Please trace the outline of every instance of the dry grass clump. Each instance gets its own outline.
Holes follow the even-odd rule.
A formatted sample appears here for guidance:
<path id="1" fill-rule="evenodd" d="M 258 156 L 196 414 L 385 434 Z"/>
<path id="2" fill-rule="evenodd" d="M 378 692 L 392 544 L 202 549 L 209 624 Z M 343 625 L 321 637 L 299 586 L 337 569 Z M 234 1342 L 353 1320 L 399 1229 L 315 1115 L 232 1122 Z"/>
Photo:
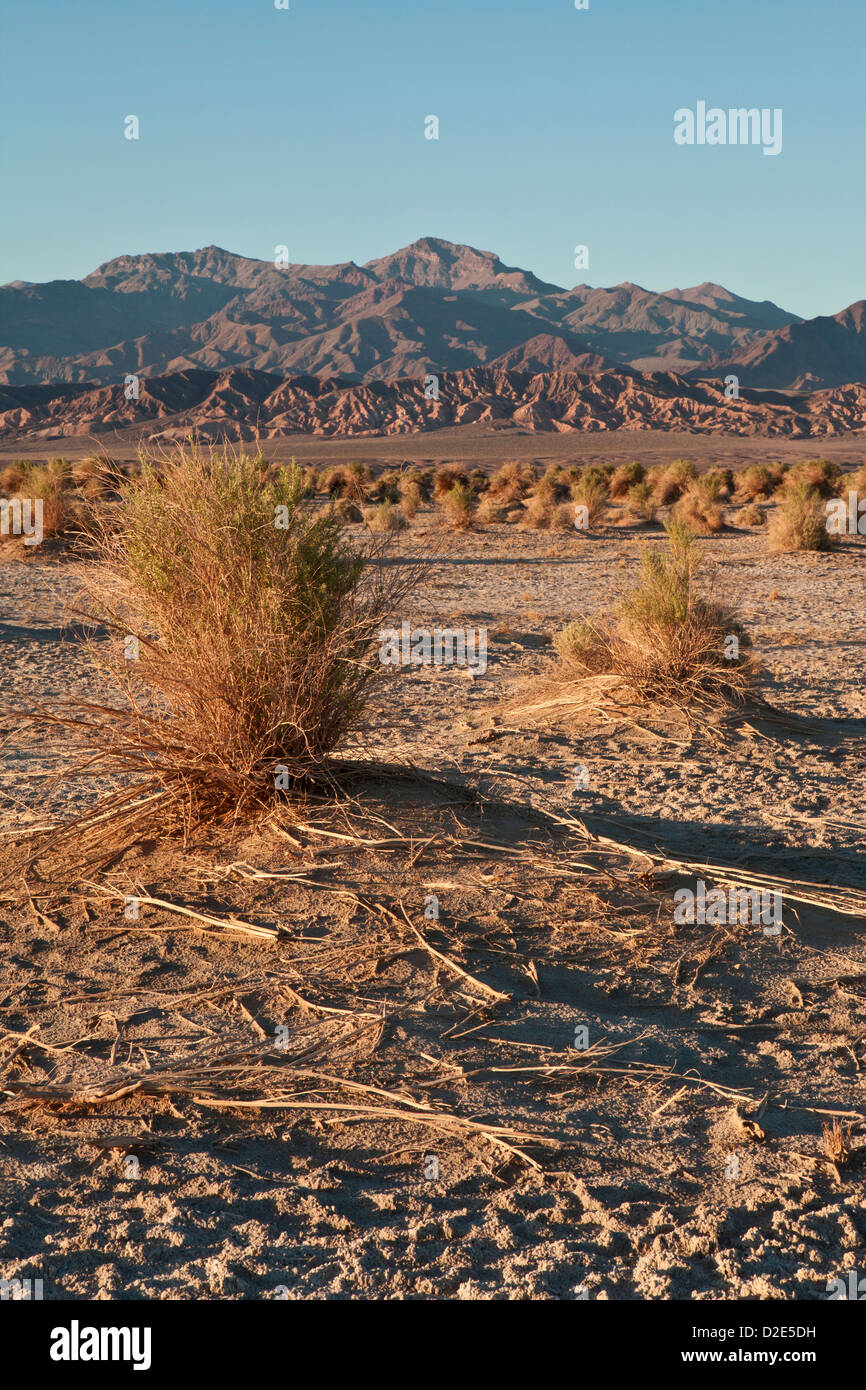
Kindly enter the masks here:
<path id="1" fill-rule="evenodd" d="M 408 524 L 404 511 L 387 498 L 376 507 L 369 509 L 365 518 L 371 530 L 382 533 L 395 533 L 406 529 Z"/>
<path id="2" fill-rule="evenodd" d="M 626 497 L 633 488 L 643 483 L 646 475 L 643 465 L 636 461 L 631 461 L 616 468 L 610 480 L 609 490 L 611 498 L 617 499 Z"/>
<path id="3" fill-rule="evenodd" d="M 28 460 L 16 460 L 0 469 L 0 496 L 12 496 L 17 494 L 23 482 L 27 468 L 31 466 Z"/>
<path id="4" fill-rule="evenodd" d="M 729 468 L 712 468 L 700 480 L 701 484 L 713 500 L 728 500 L 734 495 L 735 485 L 733 470 Z"/>
<path id="5" fill-rule="evenodd" d="M 70 469 L 70 478 L 75 487 L 80 488 L 88 498 L 103 498 L 116 490 L 123 477 L 123 472 L 117 463 L 109 456 L 96 454 L 74 462 Z"/>
<path id="6" fill-rule="evenodd" d="M 741 509 L 736 516 L 736 520 L 740 525 L 750 527 L 760 527 L 767 524 L 767 518 L 766 514 L 756 503 L 752 502 Z"/>
<path id="7" fill-rule="evenodd" d="M 5 491 L 8 496 L 42 503 L 42 533 L 45 538 L 58 537 L 76 529 L 84 510 L 83 497 L 75 491 L 69 460 L 58 458 L 39 464 L 21 461 L 4 470 Z"/>
<path id="8" fill-rule="evenodd" d="M 371 472 L 368 466 L 358 462 L 353 462 L 346 465 L 341 465 L 328 470 L 322 480 L 324 490 L 332 496 L 339 496 L 355 502 L 365 502 L 371 478 Z M 291 467 L 295 467 L 293 459 Z"/>
<path id="9" fill-rule="evenodd" d="M 469 488 L 469 478 L 467 472 L 460 465 L 450 464 L 442 466 L 435 471 L 433 479 L 433 497 L 436 502 L 441 502 L 456 485 Z"/>
<path id="10" fill-rule="evenodd" d="M 346 498 L 339 498 L 333 505 L 334 513 L 343 524 L 360 524 L 364 519 L 363 513 L 357 504 Z"/>
<path id="11" fill-rule="evenodd" d="M 342 465 L 322 470 L 320 474 L 319 484 L 320 490 L 333 497 L 342 495 L 345 477 Z"/>
<path id="12" fill-rule="evenodd" d="M 56 458 L 40 463 L 22 459 L 8 466 L 0 475 L 0 500 L 9 500 L 13 506 L 30 504 L 29 514 L 34 521 L 37 513 L 33 503 L 41 503 L 41 531 L 44 539 L 61 537 L 77 552 L 86 549 L 94 529 L 110 523 L 111 515 L 124 474 L 122 467 L 108 456 L 93 455 L 74 463 L 64 458 Z"/>
<path id="13" fill-rule="evenodd" d="M 836 1118 L 830 1123 L 824 1123 L 822 1129 L 822 1147 L 825 1155 L 837 1168 L 843 1167 L 850 1161 L 852 1153 L 851 1140 L 851 1127 Z"/>
<path id="14" fill-rule="evenodd" d="M 626 499 L 626 506 L 628 513 L 641 519 L 650 522 L 655 520 L 658 505 L 651 488 L 647 481 L 643 480 L 630 487 Z"/>
<path id="15" fill-rule="evenodd" d="M 447 525 L 454 530 L 470 530 L 478 523 L 478 498 L 467 482 L 456 481 L 448 491 L 440 495 L 439 501 L 441 510 Z"/>
<path id="16" fill-rule="evenodd" d="M 313 468 L 299 466 L 293 456 L 288 464 L 281 462 L 268 462 L 262 458 L 261 463 L 260 483 L 263 487 L 291 470 L 298 482 L 301 497 L 305 500 L 313 498 L 322 491 L 322 475 Z M 339 495 L 339 489 L 335 489 L 334 496 Z"/>
<path id="17" fill-rule="evenodd" d="M 803 484 L 817 492 L 820 497 L 827 499 L 837 496 L 842 479 L 842 471 L 839 465 L 822 458 L 800 461 L 791 468 L 785 479 L 786 491 L 795 491 Z"/>
<path id="18" fill-rule="evenodd" d="M 691 483 L 675 505 L 674 515 L 693 532 L 698 535 L 716 534 L 722 530 L 725 522 L 725 513 L 723 507 L 714 499 L 712 486 L 707 486 L 702 478 Z"/>
<path id="19" fill-rule="evenodd" d="M 783 472 L 780 465 L 756 464 L 748 467 L 739 472 L 736 477 L 736 490 L 739 496 L 745 500 L 771 497 L 783 478 Z"/>
<path id="20" fill-rule="evenodd" d="M 394 470 L 388 470 L 380 475 L 373 483 L 369 490 L 369 495 L 372 501 L 379 502 L 388 502 L 395 504 L 399 502 L 401 497 L 401 474 Z"/>
<path id="21" fill-rule="evenodd" d="M 553 504 L 561 502 L 567 499 L 571 491 L 572 481 L 567 472 L 557 465 L 553 464 L 548 467 L 543 475 L 536 481 L 532 490 L 532 495 Z"/>
<path id="22" fill-rule="evenodd" d="M 469 473 L 468 484 L 479 497 L 487 492 L 490 486 L 490 477 L 488 473 L 484 468 L 476 467 Z"/>
<path id="23" fill-rule="evenodd" d="M 849 488 L 857 493 L 861 500 L 866 494 L 866 463 L 859 468 L 859 469 L 852 473 L 843 477 L 840 492 L 845 493 Z"/>
<path id="24" fill-rule="evenodd" d="M 413 465 L 401 471 L 399 478 L 399 500 L 407 517 L 412 520 L 421 506 L 430 501 L 433 491 L 434 474 L 432 469 L 422 470 Z"/>
<path id="25" fill-rule="evenodd" d="M 586 618 L 579 618 L 569 623 L 559 632 L 554 635 L 553 646 L 571 675 L 580 677 L 606 673 L 611 670 L 611 657 L 609 645 L 609 632 L 603 624 Z"/>
<path id="26" fill-rule="evenodd" d="M 413 520 L 422 505 L 423 499 L 422 489 L 418 481 L 414 479 L 402 479 L 400 490 L 400 502 L 405 516 L 409 521 Z"/>
<path id="27" fill-rule="evenodd" d="M 659 505 L 670 505 L 681 497 L 690 482 L 696 479 L 697 473 L 694 464 L 688 460 L 678 459 L 666 467 L 656 467 L 650 470 L 648 478 Z"/>
<path id="28" fill-rule="evenodd" d="M 554 530 L 568 532 L 575 530 L 575 504 L 568 502 L 563 502 L 553 508 L 550 518 L 550 527 Z"/>
<path id="29" fill-rule="evenodd" d="M 522 501 L 536 481 L 533 470 L 512 460 L 503 464 L 491 474 L 488 495 L 504 505 Z"/>
<path id="30" fill-rule="evenodd" d="M 698 593 L 695 581 L 703 558 L 688 527 L 675 519 L 667 526 L 668 542 L 666 552 L 646 551 L 638 580 L 619 602 L 613 621 L 605 622 L 582 618 L 562 631 L 554 642 L 567 672 L 573 676 L 608 674 L 617 676 L 638 699 L 685 706 L 744 701 L 754 690 L 756 679 L 755 665 L 741 650 L 751 644 L 734 612 L 705 593 Z"/>
<path id="31" fill-rule="evenodd" d="M 522 513 L 521 525 L 524 529 L 543 530 L 550 528 L 554 509 L 554 504 L 549 492 L 541 494 L 533 493 Z M 572 518 L 574 514 L 572 509 Z"/>
<path id="32" fill-rule="evenodd" d="M 571 497 L 584 486 L 594 488 L 599 492 L 603 489 L 605 498 L 609 498 L 611 477 L 613 470 L 610 466 L 593 465 L 579 470 L 569 470 Z"/>
<path id="33" fill-rule="evenodd" d="M 575 506 L 583 509 L 580 515 L 583 524 L 578 529 L 595 529 L 602 521 L 605 515 L 608 498 L 608 479 L 601 469 L 589 468 L 572 485 L 571 494 Z"/>
<path id="34" fill-rule="evenodd" d="M 831 548 L 831 538 L 828 531 L 826 509 L 819 492 L 804 479 L 787 483 L 783 498 L 768 528 L 769 549 L 774 552 L 805 551 L 823 551 Z"/>
<path id="35" fill-rule="evenodd" d="M 479 500 L 476 515 L 477 522 L 482 525 L 493 524 L 500 524 L 505 522 L 511 505 L 488 491 Z"/>
<path id="36" fill-rule="evenodd" d="M 370 541 L 366 554 L 348 545 L 334 508 L 313 510 L 303 499 L 304 482 L 299 469 L 287 469 L 261 483 L 261 459 L 224 449 L 207 452 L 189 446 L 166 458 L 142 457 L 140 472 L 124 483 L 114 528 L 101 536 L 89 587 L 89 617 L 107 626 L 116 638 L 115 655 L 93 645 L 92 655 L 114 690 L 104 704 L 71 699 L 24 712 L 28 721 L 50 731 L 64 729 L 86 753 L 81 765 L 90 774 L 121 773 L 123 786 L 91 809 L 86 825 L 122 826 L 132 838 L 156 817 L 186 826 L 271 805 L 279 794 L 325 774 L 327 756 L 360 728 L 370 680 L 384 669 L 378 660 L 378 630 L 414 581 L 406 571 L 368 563 L 379 553 Z"/>

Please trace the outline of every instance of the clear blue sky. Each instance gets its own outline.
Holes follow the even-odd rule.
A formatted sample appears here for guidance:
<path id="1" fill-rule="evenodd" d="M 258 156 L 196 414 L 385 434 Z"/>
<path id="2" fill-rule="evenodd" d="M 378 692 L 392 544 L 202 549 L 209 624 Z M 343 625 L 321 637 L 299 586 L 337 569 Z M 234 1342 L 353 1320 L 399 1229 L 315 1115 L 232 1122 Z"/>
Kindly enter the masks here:
<path id="1" fill-rule="evenodd" d="M 289 11 L 277 11 L 272 0 L 6 0 L 2 21 L 2 174 L 5 205 L 0 243 L 0 281 L 79 278 L 115 255 L 219 245 L 244 255 L 272 259 L 275 245 L 288 244 L 292 262 L 366 261 L 427 234 L 469 243 L 559 284 L 636 282 L 657 290 L 715 280 L 748 297 L 772 300 L 804 316 L 835 312 L 866 294 L 866 81 L 866 2 L 851 0 L 591 0 L 588 11 L 575 11 L 573 0 L 291 0 Z M 680 147 L 673 141 L 673 112 L 702 100 L 720 107 L 783 108 L 783 150 L 767 158 L 758 147 Z M 581 242 L 591 249 L 588 271 L 574 270 L 573 247 Z M 123 138 L 124 116 L 140 118 L 140 141 Z M 424 117 L 440 119 L 440 140 L 424 139 Z"/>

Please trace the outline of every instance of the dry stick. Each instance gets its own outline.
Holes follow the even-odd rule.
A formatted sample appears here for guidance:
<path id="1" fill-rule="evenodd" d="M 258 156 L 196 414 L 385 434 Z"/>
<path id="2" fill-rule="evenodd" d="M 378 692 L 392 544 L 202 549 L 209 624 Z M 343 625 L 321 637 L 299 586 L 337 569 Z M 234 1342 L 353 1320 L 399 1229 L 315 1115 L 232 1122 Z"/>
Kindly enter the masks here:
<path id="1" fill-rule="evenodd" d="M 249 881 L 272 880 L 279 880 L 303 883 L 309 882 L 305 875 L 322 870 L 341 867 L 335 862 L 318 863 L 309 865 L 302 871 L 291 872 L 271 871 L 262 870 L 243 861 L 239 861 L 220 868 L 219 873 L 226 876 L 233 873 Z"/>
<path id="2" fill-rule="evenodd" d="M 420 1113 L 391 1107 L 365 1106 L 331 1102 L 308 1102 L 283 1099 L 268 1099 L 256 1101 L 213 1100 L 192 1095 L 190 1101 L 210 1108 L 227 1109 L 237 1107 L 259 1109 L 287 1109 L 313 1111 L 342 1112 L 346 1119 L 361 1118 L 390 1119 L 423 1124 L 444 1132 L 467 1138 L 477 1136 L 504 1150 L 513 1158 L 518 1158 L 537 1171 L 541 1171 L 541 1165 L 522 1149 L 508 1142 L 505 1135 L 515 1140 L 548 1146 L 558 1146 L 558 1141 L 550 1137 L 522 1133 L 503 1127 L 491 1126 L 438 1112 Z"/>
<path id="3" fill-rule="evenodd" d="M 495 1003 L 510 1002 L 511 996 L 498 991 L 479 980 L 429 944 L 411 921 L 401 900 L 399 905 L 404 918 L 421 946 L 438 962 L 480 990 Z M 399 925 L 399 919 L 387 909 L 377 904 L 377 909 L 380 913 L 384 913 Z"/>
<path id="4" fill-rule="evenodd" d="M 266 1031 L 239 997 L 235 994 L 233 998 L 243 1016 L 249 1023 L 260 1040 L 266 1040 L 268 1036 Z"/>
<path id="5" fill-rule="evenodd" d="M 66 996 L 63 1001 L 65 1005 L 80 1003 L 93 1003 L 100 1000 L 117 999 L 128 997 L 136 997 L 165 996 L 174 1001 L 173 1007 L 178 1004 L 214 999 L 234 993 L 237 989 L 245 989 L 268 983 L 267 978 L 259 976 L 239 980 L 233 984 L 208 991 L 182 991 L 147 988 L 96 991 L 72 996 Z M 44 985 L 53 988 L 65 989 L 64 983 L 59 981 L 43 981 Z"/>
<path id="6" fill-rule="evenodd" d="M 28 903 L 36 921 L 37 926 L 41 924 L 55 931 L 60 931 L 59 925 L 37 908 L 32 896 L 27 886 L 26 881 L 22 879 L 22 886 Z"/>
<path id="7" fill-rule="evenodd" d="M 302 1008 L 306 1008 L 322 1014 L 367 1018 L 371 1020 L 384 1022 L 383 1015 L 348 1009 L 332 1006 L 325 1006 L 314 1002 L 307 999 L 287 983 L 281 983 L 278 991 L 291 1002 Z"/>
<path id="8" fill-rule="evenodd" d="M 390 847 L 414 848 L 417 844 L 417 836 L 396 836 L 378 840 L 366 839 L 362 836 L 327 830 L 310 824 L 298 823 L 298 828 L 312 834 L 340 841 L 353 848 L 373 848 L 378 849 Z M 490 842 L 465 839 L 461 840 L 449 836 L 443 842 L 443 848 L 458 850 L 468 848 L 520 857 L 524 855 L 525 851 L 509 846 Z"/>
<path id="9" fill-rule="evenodd" d="M 562 1064 L 544 1065 L 532 1067 L 481 1067 L 465 1074 L 467 1078 L 485 1074 L 522 1074 L 540 1076 L 552 1076 L 562 1074 L 575 1076 L 582 1072 L 592 1075 L 606 1074 L 643 1079 L 651 1078 L 679 1080 L 691 1084 L 708 1088 L 727 1099 L 736 1099 L 747 1101 L 755 1099 L 746 1092 L 718 1085 L 699 1077 L 676 1073 L 651 1064 L 631 1063 L 624 1066 L 604 1066 L 593 1063 L 587 1066 Z"/>
<path id="10" fill-rule="evenodd" d="M 423 948 L 441 964 L 465 980 L 495 1002 L 508 1002 L 511 996 L 500 992 L 480 981 L 430 945 L 417 930 L 408 917 L 401 900 L 400 906 L 405 920 Z M 349 890 L 340 889 L 310 880 L 298 879 L 304 886 L 315 888 L 349 899 L 366 912 L 385 915 L 402 929 L 403 924 L 395 914 L 380 904 L 369 905 L 355 893 Z"/>
<path id="11" fill-rule="evenodd" d="M 172 903 L 166 900 L 135 894 L 138 905 L 151 906 L 188 917 L 224 931 L 236 933 L 275 942 L 280 934 L 276 928 L 262 927 L 236 919 L 224 919 L 200 913 L 184 906 Z M 94 882 L 86 885 L 95 888 L 103 898 L 126 901 L 128 894 L 102 887 Z"/>
<path id="12" fill-rule="evenodd" d="M 676 1102 L 682 1096 L 687 1093 L 688 1087 L 684 1086 L 666 1100 L 662 1105 L 652 1112 L 652 1118 L 654 1119 L 661 1115 L 665 1110 Z"/>
<path id="13" fill-rule="evenodd" d="M 297 1080 L 317 1080 L 327 1085 L 357 1093 L 381 1097 L 392 1104 L 379 1106 L 331 1101 L 314 1101 L 275 1096 L 251 1100 L 199 1096 L 190 1091 L 190 1083 L 194 1078 L 181 1072 L 135 1078 L 111 1091 L 76 1091 L 69 1087 L 34 1086 L 7 1082 L 7 1092 L 27 1098 L 93 1105 L 111 1103 L 133 1094 L 162 1095 L 183 1091 L 193 1103 L 216 1109 L 280 1109 L 338 1112 L 347 1116 L 397 1120 L 423 1124 L 464 1139 L 480 1137 L 539 1171 L 542 1165 L 508 1140 L 559 1147 L 556 1138 L 486 1124 L 436 1110 L 427 1103 L 348 1079 L 313 1071 L 289 1069 Z M 229 1064 L 218 1069 L 222 1072 L 249 1072 L 249 1068 Z"/>
<path id="14" fill-rule="evenodd" d="M 10 1039 L 14 1039 L 21 1044 L 14 1055 L 28 1047 L 34 1047 L 42 1051 L 52 1054 L 61 1055 L 74 1050 L 84 1042 L 99 1039 L 101 1035 L 95 1034 L 84 1035 L 72 1043 L 61 1046 L 55 1046 L 44 1043 L 31 1036 L 41 1025 L 37 1023 L 31 1026 L 26 1033 L 19 1033 L 9 1029 L 0 1040 L 0 1045 Z"/>
<path id="15" fill-rule="evenodd" d="M 594 835 L 581 821 L 556 817 L 557 823 L 580 831 L 589 840 L 601 846 L 626 852 L 636 857 L 642 857 L 659 866 L 676 871 L 704 872 L 724 882 L 758 888 L 777 888 L 782 884 L 789 899 L 809 905 L 822 907 L 840 914 L 861 917 L 866 916 L 866 894 L 855 889 L 833 888 L 807 881 L 742 869 L 736 866 L 675 859 L 662 853 L 640 850 L 607 837 Z M 792 892 L 790 887 L 813 890 L 808 893 Z"/>

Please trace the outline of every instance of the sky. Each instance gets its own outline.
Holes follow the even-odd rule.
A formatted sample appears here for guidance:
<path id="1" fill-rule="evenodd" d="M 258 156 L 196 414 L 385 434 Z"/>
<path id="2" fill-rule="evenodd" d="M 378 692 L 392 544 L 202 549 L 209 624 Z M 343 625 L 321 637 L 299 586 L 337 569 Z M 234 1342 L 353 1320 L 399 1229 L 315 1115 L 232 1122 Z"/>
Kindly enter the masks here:
<path id="1" fill-rule="evenodd" d="M 713 281 L 751 299 L 770 299 L 803 317 L 834 313 L 866 294 L 866 81 L 866 5 L 860 0 L 595 0 L 579 11 L 572 0 L 294 0 L 278 11 L 274 0 L 3 0 L 0 9 L 0 176 L 5 194 L 0 233 L 0 282 L 80 278 L 116 255 L 217 246 L 270 261 L 286 245 L 292 263 L 366 262 L 429 234 L 489 251 L 558 285 L 636 283 L 658 291 Z M 674 114 L 703 102 L 722 111 L 742 107 L 782 111 L 782 149 L 766 156 L 761 145 L 676 143 Z M 138 117 L 139 139 L 125 138 L 126 117 Z M 429 115 L 439 118 L 438 140 L 425 138 Z M 588 265 L 575 267 L 575 246 L 588 247 Z"/>

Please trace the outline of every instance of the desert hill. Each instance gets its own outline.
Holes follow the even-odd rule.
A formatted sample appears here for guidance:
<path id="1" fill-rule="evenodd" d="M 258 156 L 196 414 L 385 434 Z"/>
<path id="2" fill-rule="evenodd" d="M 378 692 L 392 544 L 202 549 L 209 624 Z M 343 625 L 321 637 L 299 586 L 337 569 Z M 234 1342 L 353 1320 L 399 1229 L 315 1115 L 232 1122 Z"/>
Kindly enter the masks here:
<path id="1" fill-rule="evenodd" d="M 639 373 L 629 369 L 537 372 L 477 367 L 440 376 L 438 399 L 427 399 L 424 376 L 365 383 L 313 374 L 289 377 L 237 367 L 222 373 L 194 368 L 142 380 L 138 400 L 126 400 L 122 385 L 94 387 L 79 385 L 0 387 L 0 439 L 8 441 L 88 436 L 111 430 L 132 430 L 145 437 L 172 439 L 195 433 L 203 440 L 255 440 L 301 433 L 343 438 L 410 434 L 468 424 L 531 432 L 674 430 L 790 438 L 828 437 L 866 429 L 866 385 L 795 394 L 743 390 L 738 400 L 726 400 L 722 382 L 694 381 L 669 372 Z"/>

